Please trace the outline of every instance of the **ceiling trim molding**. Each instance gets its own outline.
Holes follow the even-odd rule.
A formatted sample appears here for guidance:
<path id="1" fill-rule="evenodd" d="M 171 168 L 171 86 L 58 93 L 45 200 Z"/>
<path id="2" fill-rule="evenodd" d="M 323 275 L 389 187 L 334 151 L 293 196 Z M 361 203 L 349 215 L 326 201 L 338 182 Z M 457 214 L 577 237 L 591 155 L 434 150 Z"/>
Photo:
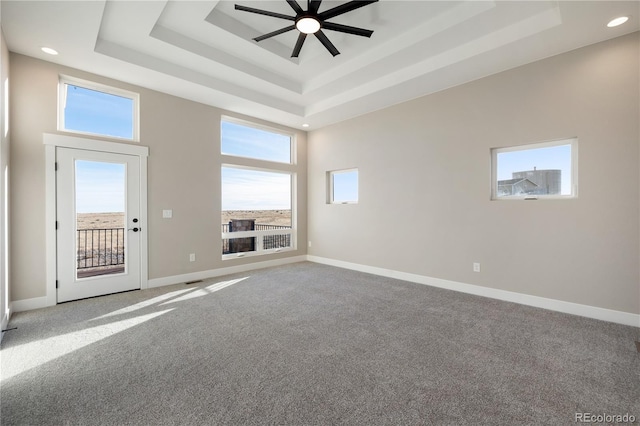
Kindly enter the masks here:
<path id="1" fill-rule="evenodd" d="M 184 50 L 226 66 L 232 69 L 238 70 L 251 76 L 297 94 L 302 94 L 302 87 L 300 83 L 260 67 L 221 50 L 178 33 L 161 25 L 156 24 L 149 35 L 151 37 L 169 44 L 173 46 Z"/>
<path id="2" fill-rule="evenodd" d="M 234 18 L 214 8 L 204 20 L 209 23 L 226 31 L 236 36 L 240 39 L 244 40 L 273 54 L 285 60 L 294 64 L 299 64 L 299 58 L 291 58 L 291 47 L 283 44 L 273 38 L 265 40 L 259 43 L 254 42 L 252 39 L 263 34 L 253 28 Z"/>
<path id="3" fill-rule="evenodd" d="M 140 52 L 103 39 L 98 39 L 95 48 L 95 52 L 158 72 L 166 74 L 228 94 L 253 102 L 299 116 L 303 116 L 304 112 L 303 106 L 289 102 L 261 93 L 252 90 L 187 68 Z"/>

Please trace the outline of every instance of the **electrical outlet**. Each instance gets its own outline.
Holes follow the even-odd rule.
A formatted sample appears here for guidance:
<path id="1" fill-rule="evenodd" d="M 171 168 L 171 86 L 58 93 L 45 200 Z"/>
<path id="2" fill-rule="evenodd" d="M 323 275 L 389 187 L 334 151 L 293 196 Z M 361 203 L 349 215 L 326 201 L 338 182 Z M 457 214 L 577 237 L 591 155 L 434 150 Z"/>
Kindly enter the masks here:
<path id="1" fill-rule="evenodd" d="M 161 217 L 166 218 L 172 218 L 172 210 L 163 210 L 162 212 L 163 216 Z"/>
<path id="2" fill-rule="evenodd" d="M 480 263 L 473 263 L 473 271 L 476 272 L 480 272 L 481 268 L 480 267 Z"/>
<path id="3" fill-rule="evenodd" d="M 189 261 L 191 262 L 195 262 L 196 258 L 196 257 L 195 253 L 191 253 L 189 256 Z"/>
<path id="4" fill-rule="evenodd" d="M 312 246 L 312 244 L 310 240 L 308 243 L 308 247 L 311 248 Z"/>

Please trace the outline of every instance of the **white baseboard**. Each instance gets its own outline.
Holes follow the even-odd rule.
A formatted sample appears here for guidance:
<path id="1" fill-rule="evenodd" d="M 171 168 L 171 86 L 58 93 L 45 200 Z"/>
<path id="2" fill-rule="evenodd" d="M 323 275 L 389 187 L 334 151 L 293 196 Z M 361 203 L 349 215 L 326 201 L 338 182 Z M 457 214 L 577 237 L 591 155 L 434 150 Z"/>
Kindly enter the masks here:
<path id="1" fill-rule="evenodd" d="M 13 301 L 11 304 L 12 308 L 12 312 L 21 312 L 31 310 L 38 309 L 46 307 L 53 306 L 49 301 L 47 296 L 40 297 Z"/>
<path id="2" fill-rule="evenodd" d="M 299 262 L 306 261 L 306 255 L 265 261 L 255 263 L 197 272 L 148 280 L 148 284 L 147 288 L 152 288 L 215 277 L 264 268 Z M 55 299 L 51 301 L 46 296 L 29 299 L 18 300 L 11 302 L 11 312 L 19 312 L 37 309 L 56 305 Z"/>
<path id="3" fill-rule="evenodd" d="M 158 287 L 205 279 L 270 267 L 306 261 L 318 263 L 372 274 L 431 286 L 535 307 L 591 318 L 640 328 L 640 315 L 580 304 L 485 287 L 398 271 L 364 265 L 311 255 L 303 255 L 292 257 L 265 261 L 173 276 L 152 279 L 148 280 L 148 288 Z M 19 312 L 52 306 L 46 296 L 36 298 L 13 301 L 10 306 L 10 312 Z M 7 327 L 2 320 L 3 328 Z"/>
<path id="4" fill-rule="evenodd" d="M 518 293 L 441 279 L 381 268 L 347 262 L 316 256 L 308 255 L 307 260 L 313 262 L 372 274 L 431 286 L 490 298 L 576 315 L 611 322 L 640 328 L 640 315 L 580 304 Z"/>
<path id="5" fill-rule="evenodd" d="M 202 271 L 173 276 L 151 279 L 148 280 L 148 288 L 152 288 L 198 280 L 216 277 L 270 267 L 306 261 L 308 256 L 302 255 L 293 257 L 271 260 L 248 264 L 234 266 L 211 270 Z"/>

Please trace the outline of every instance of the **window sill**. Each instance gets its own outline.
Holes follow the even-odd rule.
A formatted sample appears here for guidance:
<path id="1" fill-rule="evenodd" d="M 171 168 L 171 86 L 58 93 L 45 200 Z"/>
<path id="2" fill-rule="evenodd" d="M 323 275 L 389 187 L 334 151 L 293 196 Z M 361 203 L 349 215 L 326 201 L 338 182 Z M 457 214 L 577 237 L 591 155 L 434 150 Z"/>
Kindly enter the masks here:
<path id="1" fill-rule="evenodd" d="M 243 252 L 223 254 L 221 258 L 224 262 L 225 261 L 236 259 L 256 257 L 264 256 L 266 255 L 282 253 L 291 252 L 295 251 L 295 248 L 287 247 L 288 248 L 272 249 L 259 251 Z"/>
<path id="2" fill-rule="evenodd" d="M 490 201 L 532 201 L 555 200 L 567 200 L 576 199 L 579 197 L 576 195 L 568 195 L 564 196 L 533 196 L 535 197 L 527 196 L 521 196 L 499 197 L 492 197 Z"/>

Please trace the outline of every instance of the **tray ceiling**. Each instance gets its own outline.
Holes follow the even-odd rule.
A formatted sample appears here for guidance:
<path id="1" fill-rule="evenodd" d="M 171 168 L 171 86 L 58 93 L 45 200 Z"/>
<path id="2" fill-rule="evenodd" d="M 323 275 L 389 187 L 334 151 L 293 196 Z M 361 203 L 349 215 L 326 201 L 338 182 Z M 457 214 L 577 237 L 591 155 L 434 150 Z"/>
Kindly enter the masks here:
<path id="1" fill-rule="evenodd" d="M 332 22 L 374 30 L 371 39 L 325 30 L 326 34 L 342 54 L 334 57 L 313 37 L 308 37 L 299 58 L 290 58 L 297 36 L 296 30 L 256 43 L 251 38 L 290 25 L 288 21 L 234 10 L 235 3 L 294 16 L 293 10 L 284 0 L 272 1 L 13 1 L 2 0 L 1 6 L 2 25 L 9 50 L 244 114 L 298 128 L 309 122 L 310 130 L 547 57 L 639 30 L 640 2 L 608 1 L 407 1 L 385 0 L 333 18 Z M 606 28 L 607 21 L 621 15 L 631 15 L 630 21 L 620 27 Z M 43 45 L 56 49 L 60 55 L 50 57 L 39 50 Z M 321 11 L 345 2 L 325 0 L 320 7 Z"/>

